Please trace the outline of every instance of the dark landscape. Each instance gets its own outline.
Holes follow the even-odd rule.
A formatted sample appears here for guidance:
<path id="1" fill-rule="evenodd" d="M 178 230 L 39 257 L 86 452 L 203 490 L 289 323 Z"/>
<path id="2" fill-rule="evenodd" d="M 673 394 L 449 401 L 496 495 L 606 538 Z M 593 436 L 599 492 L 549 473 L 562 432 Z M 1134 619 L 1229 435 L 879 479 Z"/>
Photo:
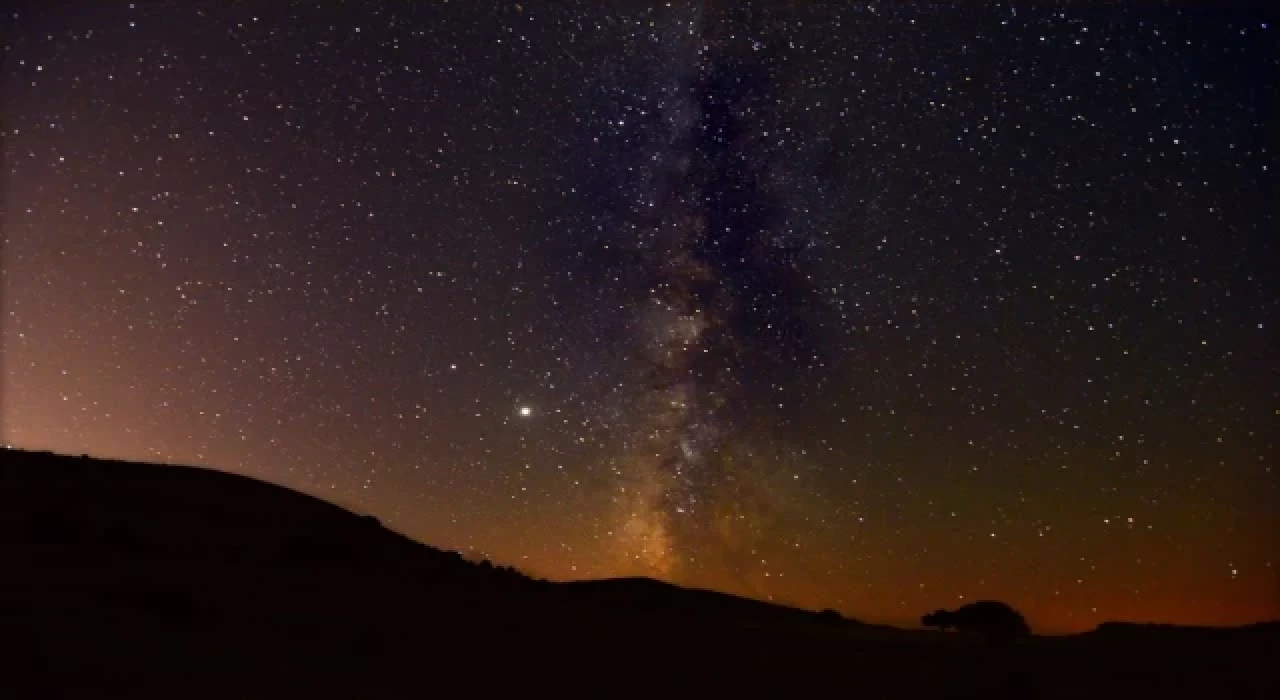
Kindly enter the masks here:
<path id="1" fill-rule="evenodd" d="M 1003 697 L 1089 698 L 1266 697 L 1280 640 L 1277 622 L 1225 630 L 1111 623 L 1083 635 L 1029 638 L 998 647 L 961 632 L 903 630 L 641 578 L 553 583 L 412 541 L 381 526 L 377 520 L 266 482 L 210 470 L 5 449 L 0 467 L 0 543 L 5 559 L 0 620 L 7 649 L 0 693 L 5 698 L 121 697 L 352 698 L 536 696 L 804 696 L 978 698 Z"/>
<path id="2" fill-rule="evenodd" d="M 1277 465 L 1280 184 L 1280 52 L 1274 3 L 787 1 L 276 0 L 8 2 L 0 10 L 0 700 L 319 698 L 1275 698 L 1280 651 L 1280 470 Z"/>

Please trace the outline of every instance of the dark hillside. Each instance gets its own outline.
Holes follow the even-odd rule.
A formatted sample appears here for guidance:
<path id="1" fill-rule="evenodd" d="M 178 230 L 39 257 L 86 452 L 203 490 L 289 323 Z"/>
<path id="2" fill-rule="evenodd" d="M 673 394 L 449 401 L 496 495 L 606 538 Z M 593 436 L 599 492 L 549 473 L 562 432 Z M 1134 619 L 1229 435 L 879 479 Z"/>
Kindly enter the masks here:
<path id="1" fill-rule="evenodd" d="M 272 484 L 214 470 L 58 456 L 45 453 L 6 451 L 4 471 L 0 471 L 0 493 L 7 494 L 0 518 L 0 540 L 12 552 L 57 566 L 59 559 L 131 561 L 146 559 L 187 562 L 196 566 L 359 567 L 386 571 L 409 570 L 445 578 L 478 577 L 487 573 L 456 554 L 425 546 L 385 528 L 372 516 L 361 516 L 324 501 Z"/>
<path id="2" fill-rule="evenodd" d="M 4 565 L 0 586 L 0 698 L 125 697 L 487 697 L 508 693 L 607 696 L 852 693 L 863 697 L 1194 697 L 1226 689 L 1231 697 L 1247 697 L 1267 677 L 1262 658 L 1277 635 L 1269 628 L 1179 637 L 1176 644 L 1133 643 L 1127 627 L 1068 638 L 1032 639 L 1010 649 L 992 650 L 956 634 L 891 630 L 817 613 L 642 578 L 551 584 L 418 543 L 382 527 L 376 520 L 271 484 L 209 470 L 6 450 L 0 453 L 0 544 Z"/>
<path id="3" fill-rule="evenodd" d="M 642 615 L 668 615 L 705 618 L 726 621 L 750 621 L 758 624 L 843 625 L 858 625 L 858 621 L 847 619 L 832 619 L 812 611 L 745 598 L 715 591 L 687 588 L 648 578 L 638 577 L 570 582 L 559 584 L 560 592 L 565 598 L 579 604 L 606 608 L 614 612 Z"/>

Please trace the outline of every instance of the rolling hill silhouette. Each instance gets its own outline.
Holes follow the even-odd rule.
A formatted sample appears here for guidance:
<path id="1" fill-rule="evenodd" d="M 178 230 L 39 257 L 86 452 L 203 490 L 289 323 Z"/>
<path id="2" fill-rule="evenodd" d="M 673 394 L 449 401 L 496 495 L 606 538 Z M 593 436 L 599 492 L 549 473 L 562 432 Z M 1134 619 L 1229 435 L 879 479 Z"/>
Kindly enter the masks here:
<path id="1" fill-rule="evenodd" d="M 4 573 L 0 587 L 0 697 L 351 697 L 482 696 L 553 689 L 562 695 L 712 694 L 853 691 L 872 697 L 1035 697 L 1058 687 L 1085 688 L 1091 697 L 1182 697 L 1182 691 L 1234 688 L 1236 697 L 1248 696 L 1256 679 L 1264 678 L 1263 654 L 1276 650 L 1274 626 L 1235 636 L 1183 635 L 1173 646 L 1144 643 L 1149 628 L 1136 635 L 1114 627 L 1078 637 L 1038 640 L 999 652 L 946 633 L 893 630 L 819 613 L 641 578 L 552 583 L 425 545 L 383 527 L 377 520 L 282 487 L 212 470 L 7 450 L 0 452 L 0 549 Z M 1197 658 L 1199 665 L 1176 663 L 1182 657 Z"/>

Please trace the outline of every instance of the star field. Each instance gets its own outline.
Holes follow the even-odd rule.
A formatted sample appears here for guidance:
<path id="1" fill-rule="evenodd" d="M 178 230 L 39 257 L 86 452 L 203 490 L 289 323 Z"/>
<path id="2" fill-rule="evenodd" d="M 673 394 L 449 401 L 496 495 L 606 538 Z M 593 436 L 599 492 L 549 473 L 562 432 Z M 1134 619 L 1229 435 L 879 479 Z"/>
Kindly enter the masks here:
<path id="1" fill-rule="evenodd" d="M 1038 629 L 1069 632 L 1114 619 L 1230 625 L 1280 616 L 1280 481 L 1275 464 L 1276 32 L 1261 10 L 878 3 L 788 8 L 780 4 L 296 3 L 86 3 L 80 10 L 8 9 L 3 21 L 3 441 L 21 447 L 211 466 L 278 482 L 368 513 L 420 540 L 558 579 L 641 574 L 895 623 L 973 598 L 1008 600 Z"/>

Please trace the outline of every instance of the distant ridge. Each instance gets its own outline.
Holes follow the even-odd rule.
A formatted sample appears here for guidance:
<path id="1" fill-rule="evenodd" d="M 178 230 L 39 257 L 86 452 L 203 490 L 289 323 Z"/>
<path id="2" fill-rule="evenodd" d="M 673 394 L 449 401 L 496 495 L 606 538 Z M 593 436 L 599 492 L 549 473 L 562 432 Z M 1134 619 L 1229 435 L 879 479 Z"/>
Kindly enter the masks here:
<path id="1" fill-rule="evenodd" d="M 561 584 L 580 603 L 606 606 L 616 611 L 633 613 L 697 615 L 716 618 L 765 622 L 778 622 L 800 620 L 810 621 L 816 616 L 828 623 L 862 625 L 859 621 L 828 611 L 817 613 L 804 609 L 736 596 L 718 591 L 686 587 L 646 577 L 626 577 L 622 578 L 574 581 Z"/>
<path id="2" fill-rule="evenodd" d="M 1082 635 L 1113 639 L 1131 639 L 1146 642 L 1179 642 L 1189 637 L 1214 638 L 1212 637 L 1253 638 L 1260 640 L 1273 640 L 1280 639 L 1280 620 L 1253 623 L 1239 626 L 1201 626 L 1160 623 L 1147 623 L 1108 621 Z"/>

